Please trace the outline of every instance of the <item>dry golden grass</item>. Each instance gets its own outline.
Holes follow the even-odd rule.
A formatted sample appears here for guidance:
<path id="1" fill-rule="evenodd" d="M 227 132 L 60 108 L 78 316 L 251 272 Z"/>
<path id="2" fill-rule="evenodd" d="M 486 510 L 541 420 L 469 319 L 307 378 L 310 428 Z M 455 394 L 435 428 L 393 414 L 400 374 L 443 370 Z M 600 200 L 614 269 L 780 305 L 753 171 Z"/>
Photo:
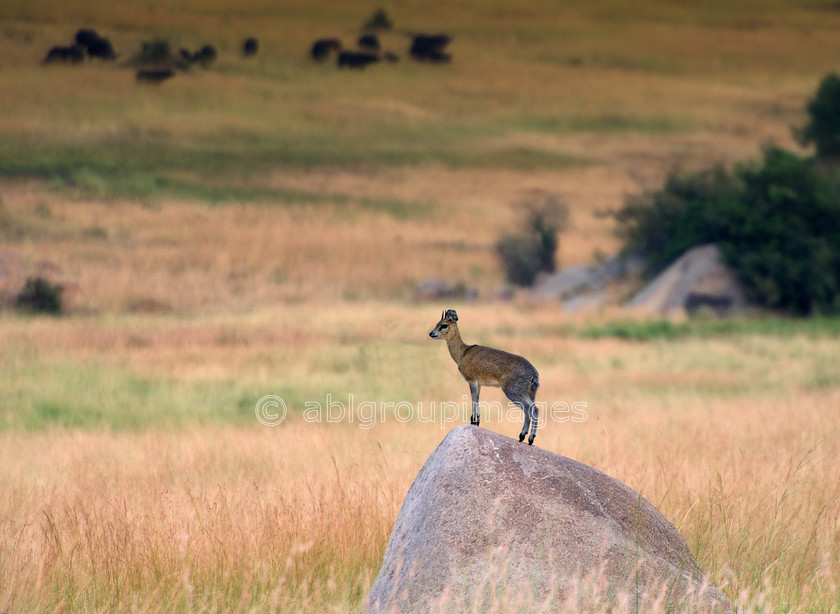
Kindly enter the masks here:
<path id="1" fill-rule="evenodd" d="M 3 436 L 0 505 L 4 546 L 0 553 L 0 600 L 9 611 L 216 610 L 259 611 L 355 611 L 376 573 L 393 520 L 414 474 L 444 433 L 439 427 L 389 422 L 367 431 L 346 425 L 309 425 L 297 418 L 276 428 L 202 429 L 195 432 L 124 434 L 58 432 Z M 836 611 L 838 595 L 838 486 L 833 474 L 840 456 L 836 421 L 824 409 L 840 400 L 835 393 L 797 398 L 795 422 L 790 401 L 688 404 L 675 419 L 674 409 L 651 404 L 634 415 L 599 414 L 583 425 L 549 425 L 539 433 L 538 443 L 594 465 L 641 490 L 677 525 L 714 579 L 742 603 L 800 612 Z"/>
<path id="2" fill-rule="evenodd" d="M 517 224 L 521 212 L 511 205 L 535 187 L 563 194 L 572 208 L 571 229 L 564 235 L 559 256 L 564 265 L 592 262 L 594 252 L 610 253 L 617 247 L 608 221 L 594 217 L 597 210 L 618 202 L 628 181 L 600 170 L 581 170 L 574 178 L 563 174 L 427 170 L 417 171 L 275 173 L 269 184 L 314 195 L 298 204 L 266 203 L 217 207 L 167 200 L 148 206 L 115 199 L 70 200 L 30 184 L 6 185 L 3 196 L 4 208 L 15 238 L 0 254 L 17 272 L 11 286 L 42 270 L 67 285 L 70 308 L 82 311 L 116 311 L 154 309 L 200 312 L 241 310 L 288 300 L 410 296 L 416 283 L 430 276 L 477 287 L 487 295 L 504 283 L 493 246 L 498 236 Z"/>
<path id="3" fill-rule="evenodd" d="M 308 302 L 260 310 L 242 316 L 69 318 L 59 322 L 5 318 L 1 332 L 4 397 L 13 400 L 31 379 L 47 392 L 59 382 L 41 380 L 20 365 L 72 364 L 70 375 L 91 366 L 106 375 L 114 366 L 146 381 L 233 382 L 258 396 L 290 390 L 288 419 L 277 427 L 260 426 L 251 408 L 230 426 L 200 425 L 192 397 L 177 400 L 171 409 L 187 416 L 184 428 L 7 430 L 0 444 L 0 531 L 0 604 L 9 611 L 203 611 L 357 611 L 379 565 L 393 520 L 417 470 L 448 429 L 464 420 L 401 423 L 389 408 L 371 429 L 361 428 L 359 415 L 353 423 L 309 423 L 305 402 L 326 403 L 326 394 L 348 407 L 349 401 L 406 402 L 415 408 L 446 400 L 465 404 L 466 390 L 443 346 L 425 336 L 438 317 L 432 306 L 363 302 L 327 304 Z M 547 422 L 538 432 L 537 445 L 597 467 L 642 492 L 679 528 L 703 566 L 730 596 L 757 611 L 833 612 L 840 602 L 840 487 L 833 473 L 840 459 L 840 427 L 832 410 L 840 401 L 839 381 L 830 366 L 840 359 L 834 337 L 735 335 L 641 342 L 578 339 L 554 308 L 488 304 L 459 307 L 465 337 L 523 353 L 538 365 L 543 383 L 537 400 L 586 403 L 586 422 Z M 507 420 L 488 410 L 482 425 L 510 436 L 520 429 L 518 414 Z M 103 402 L 104 410 L 119 414 L 138 392 L 130 388 Z M 488 388 L 481 399 L 486 403 L 503 402 L 501 392 Z M 69 404 L 82 395 L 71 382 L 64 390 Z"/>

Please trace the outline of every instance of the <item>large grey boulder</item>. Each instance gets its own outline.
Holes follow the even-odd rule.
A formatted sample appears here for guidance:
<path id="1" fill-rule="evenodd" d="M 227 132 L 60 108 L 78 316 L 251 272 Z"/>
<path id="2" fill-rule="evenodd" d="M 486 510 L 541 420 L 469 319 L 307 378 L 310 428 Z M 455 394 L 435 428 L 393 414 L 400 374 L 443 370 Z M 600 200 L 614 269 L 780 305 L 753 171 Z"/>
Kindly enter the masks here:
<path id="1" fill-rule="evenodd" d="M 668 317 L 678 315 L 691 314 L 700 309 L 708 309 L 720 316 L 728 316 L 737 314 L 747 308 L 748 304 L 740 284 L 734 274 L 728 267 L 719 248 L 714 243 L 695 247 L 688 250 L 655 278 L 648 285 L 625 304 L 625 309 L 648 314 Z"/>
<path id="2" fill-rule="evenodd" d="M 478 295 L 477 289 L 473 287 L 466 287 L 461 284 L 454 284 L 445 280 L 436 278 L 427 278 L 421 282 L 416 286 L 414 296 L 415 300 L 437 300 L 445 298 L 453 298 L 458 297 L 467 300 L 475 300 Z"/>
<path id="3" fill-rule="evenodd" d="M 623 483 L 589 466 L 478 427 L 463 425 L 452 430 L 428 459 L 409 490 L 395 524 L 381 568 L 365 605 L 365 612 L 468 612 L 603 611 L 655 611 L 666 608 L 682 611 L 726 611 L 726 598 L 707 581 L 678 531 L 652 504 Z"/>
<path id="4" fill-rule="evenodd" d="M 415 289 L 415 300 L 432 300 L 453 297 L 457 291 L 457 287 L 453 284 L 445 280 L 436 278 L 427 278 L 418 284 Z"/>
<path id="5" fill-rule="evenodd" d="M 599 267 L 581 265 L 567 268 L 540 278 L 534 288 L 533 293 L 536 298 L 544 300 L 565 300 L 583 293 L 602 289 L 607 280 Z"/>

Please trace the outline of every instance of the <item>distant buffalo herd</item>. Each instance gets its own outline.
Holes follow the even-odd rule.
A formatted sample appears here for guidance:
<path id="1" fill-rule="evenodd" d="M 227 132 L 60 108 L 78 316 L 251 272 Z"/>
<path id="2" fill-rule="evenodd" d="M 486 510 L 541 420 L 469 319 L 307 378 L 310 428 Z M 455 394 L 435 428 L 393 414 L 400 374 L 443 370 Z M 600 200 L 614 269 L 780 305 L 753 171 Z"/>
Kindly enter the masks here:
<path id="1" fill-rule="evenodd" d="M 350 68 L 361 69 L 371 64 L 382 61 L 393 63 L 399 62 L 399 55 L 389 51 L 383 51 L 381 42 L 376 34 L 364 34 L 357 39 L 355 50 L 346 49 L 338 38 L 324 38 L 316 40 L 311 46 L 310 55 L 314 61 L 323 62 L 333 58 L 339 68 Z M 127 63 L 139 67 L 136 74 L 137 81 L 157 84 L 174 77 L 176 73 L 175 68 L 185 69 L 190 65 L 196 63 L 207 66 L 216 60 L 218 53 L 214 46 L 207 44 L 194 51 L 184 48 L 179 50 L 177 56 L 170 57 L 168 43 L 164 41 L 165 53 L 152 62 L 135 59 Z M 51 48 L 43 60 L 43 64 L 79 64 L 87 58 L 113 61 L 117 59 L 117 54 L 109 39 L 88 28 L 83 28 L 77 32 L 72 44 L 65 46 L 58 45 Z M 426 35 L 426 34 L 413 35 L 409 55 L 417 61 L 433 63 L 449 63 L 452 56 L 444 50 L 451 42 L 451 37 L 445 34 Z M 259 40 L 253 36 L 242 41 L 241 52 L 244 57 L 257 55 L 259 48 Z M 141 56 L 152 46 L 148 43 L 144 43 Z"/>
<path id="2" fill-rule="evenodd" d="M 129 65 L 141 65 L 136 74 L 137 80 L 150 83 L 160 83 L 175 76 L 175 68 L 184 69 L 195 63 L 207 66 L 216 60 L 218 56 L 217 50 L 213 45 L 207 44 L 194 51 L 184 48 L 180 49 L 175 57 L 169 57 L 168 43 L 165 43 L 165 57 L 158 57 L 150 62 L 159 66 L 141 66 L 145 63 L 144 59 L 127 61 Z M 117 55 L 110 40 L 98 34 L 95 30 L 83 28 L 76 33 L 73 44 L 65 46 L 58 45 L 51 48 L 43 61 L 44 65 L 57 63 L 76 64 L 83 62 L 86 58 L 113 61 L 117 59 Z M 248 37 L 243 41 L 241 49 L 243 57 L 255 56 L 259 49 L 259 41 L 254 37 Z M 154 45 L 145 42 L 140 56 Z"/>
<path id="3" fill-rule="evenodd" d="M 78 63 L 83 61 L 86 55 L 90 58 L 99 58 L 105 60 L 116 60 L 116 54 L 110 41 L 91 29 L 81 29 L 76 33 L 74 45 L 66 46 L 55 46 L 50 49 L 44 61 L 46 63 L 59 62 Z"/>
<path id="4" fill-rule="evenodd" d="M 313 60 L 323 62 L 334 56 L 339 68 L 347 67 L 360 69 L 382 60 L 393 63 L 399 61 L 399 56 L 390 51 L 382 52 L 382 46 L 378 37 L 373 34 L 364 34 L 357 41 L 358 50 L 344 50 L 342 43 L 338 38 L 324 38 L 316 40 L 311 46 L 310 55 Z M 413 59 L 433 63 L 446 63 L 451 61 L 451 55 L 443 50 L 451 43 L 451 37 L 445 34 L 428 35 L 420 34 L 414 36 L 409 52 Z"/>

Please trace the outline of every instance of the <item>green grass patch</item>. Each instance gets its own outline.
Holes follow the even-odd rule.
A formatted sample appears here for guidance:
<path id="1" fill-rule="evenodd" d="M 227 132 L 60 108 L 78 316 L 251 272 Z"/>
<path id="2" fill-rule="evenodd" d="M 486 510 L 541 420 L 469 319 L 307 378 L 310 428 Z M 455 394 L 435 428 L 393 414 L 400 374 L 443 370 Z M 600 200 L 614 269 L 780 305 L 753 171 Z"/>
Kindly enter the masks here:
<path id="1" fill-rule="evenodd" d="M 656 321 L 634 322 L 613 322 L 601 325 L 591 326 L 582 329 L 577 333 L 581 337 L 587 339 L 614 338 L 636 341 L 646 341 L 656 339 L 672 339 L 684 336 L 689 333 L 689 326 L 684 324 L 675 324 L 669 321 L 661 320 Z"/>
<path id="2" fill-rule="evenodd" d="M 176 143 L 165 138 L 135 145 L 92 143 L 47 147 L 26 139 L 11 139 L 0 137 L 0 178 L 44 180 L 59 191 L 77 191 L 86 196 L 144 199 L 156 196 L 168 196 L 215 203 L 233 201 L 261 202 L 272 201 L 291 203 L 329 200 L 335 203 L 336 195 L 317 195 L 298 191 L 243 184 L 276 168 L 342 167 L 353 166 L 388 167 L 439 165 L 451 168 L 502 168 L 524 170 L 579 167 L 594 164 L 592 160 L 536 148 L 515 145 L 487 147 L 484 139 L 468 139 L 462 144 L 453 144 L 394 139 L 382 142 L 335 142 L 333 149 L 313 141 L 282 145 L 237 143 L 235 136 L 227 147 L 209 142 L 202 146 Z M 399 209 L 403 214 L 418 209 L 413 205 L 407 206 L 369 201 L 364 204 L 375 209 L 390 210 Z M 193 175 L 195 180 L 183 179 L 183 175 Z"/>
<path id="3" fill-rule="evenodd" d="M 484 139 L 468 139 L 463 143 L 433 142 L 417 142 L 408 137 L 378 142 L 370 141 L 355 143 L 336 141 L 331 149 L 316 142 L 290 143 L 286 146 L 263 144 L 250 148 L 244 144 L 215 145 L 211 143 L 197 149 L 163 140 L 153 143 L 130 145 L 83 144 L 45 148 L 25 141 L 14 141 L 0 138 L 0 176 L 11 178 L 26 177 L 45 179 L 71 185 L 81 185 L 96 189 L 103 178 L 121 181 L 127 191 L 151 191 L 160 188 L 160 176 L 172 171 L 197 172 L 210 176 L 220 173 L 250 177 L 276 168 L 293 167 L 389 166 L 393 167 L 438 164 L 453 168 L 509 168 L 521 170 L 577 166 L 591 164 L 592 160 L 530 147 L 515 145 L 504 147 L 488 147 Z"/>
<path id="4" fill-rule="evenodd" d="M 319 192 L 259 185 L 247 176 L 221 171 L 212 177 L 191 171 L 156 170 L 140 165 L 115 168 L 108 164 L 87 165 L 88 161 L 75 163 L 71 159 L 53 164 L 46 162 L 29 164 L 21 162 L 0 167 L 0 176 L 11 178 L 33 178 L 45 180 L 56 191 L 83 198 L 123 198 L 131 200 L 151 200 L 164 197 L 210 204 L 241 203 L 262 203 L 276 205 L 346 205 L 404 220 L 426 217 L 431 209 L 431 203 L 387 198 L 359 198 L 343 193 Z M 27 226 L 5 213 L 0 202 L 0 217 L 9 223 L 3 225 L 2 234 L 8 238 L 31 236 L 40 231 L 31 223 Z M 96 226 L 84 233 L 86 238 L 106 238 L 104 231 Z"/>
<path id="5" fill-rule="evenodd" d="M 619 134 L 628 133 L 658 136 L 674 134 L 694 128 L 694 121 L 685 117 L 653 116 L 649 117 L 615 113 L 603 113 L 592 115 L 552 115 L 521 117 L 511 121 L 511 127 L 531 132 L 561 134 L 587 133 L 606 134 Z"/>
<path id="6" fill-rule="evenodd" d="M 227 380 L 205 380 L 185 382 L 159 377 L 147 377 L 138 375 L 118 366 L 60 361 L 22 361 L 8 357 L 0 358 L 4 377 L 0 381 L 0 395 L 5 401 L 0 407 L 0 430 L 19 429 L 35 431 L 53 427 L 130 431 L 151 428 L 181 428 L 191 425 L 223 424 L 251 425 L 256 422 L 255 408 L 257 400 L 265 393 Z M 281 386 L 269 392 L 282 396 L 291 412 L 304 407 L 304 396 L 293 388 Z"/>
<path id="7" fill-rule="evenodd" d="M 672 340 L 690 337 L 699 338 L 724 337 L 734 335 L 766 335 L 778 337 L 806 336 L 810 338 L 827 337 L 840 337 L 840 318 L 833 317 L 815 317 L 798 319 L 777 317 L 714 320 L 700 319 L 677 323 L 666 320 L 634 321 L 619 321 L 584 327 L 577 330 L 577 336 L 587 339 L 616 338 L 633 341 Z"/>

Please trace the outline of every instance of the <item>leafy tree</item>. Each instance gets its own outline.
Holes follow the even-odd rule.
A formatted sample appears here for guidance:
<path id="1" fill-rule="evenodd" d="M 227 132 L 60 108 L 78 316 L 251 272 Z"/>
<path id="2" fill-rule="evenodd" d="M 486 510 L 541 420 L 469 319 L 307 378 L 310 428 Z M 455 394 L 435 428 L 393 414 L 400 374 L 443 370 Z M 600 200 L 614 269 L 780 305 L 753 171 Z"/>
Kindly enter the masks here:
<path id="1" fill-rule="evenodd" d="M 817 156 L 822 159 L 840 159 L 840 77 L 835 74 L 829 74 L 822 80 L 814 97 L 807 106 L 807 112 L 809 116 L 809 122 L 800 130 L 798 135 L 800 140 L 804 145 L 813 143 L 816 147 Z"/>
<path id="2" fill-rule="evenodd" d="M 821 168 L 816 162 L 772 146 L 766 149 L 762 162 L 737 166 L 732 172 L 719 168 L 691 174 L 671 174 L 661 189 L 628 199 L 616 214 L 617 232 L 626 250 L 636 252 L 648 259 L 650 274 L 658 272 L 690 247 L 705 243 L 717 243 L 753 302 L 767 307 L 802 315 L 818 312 L 840 312 L 840 178 L 835 170 Z"/>

